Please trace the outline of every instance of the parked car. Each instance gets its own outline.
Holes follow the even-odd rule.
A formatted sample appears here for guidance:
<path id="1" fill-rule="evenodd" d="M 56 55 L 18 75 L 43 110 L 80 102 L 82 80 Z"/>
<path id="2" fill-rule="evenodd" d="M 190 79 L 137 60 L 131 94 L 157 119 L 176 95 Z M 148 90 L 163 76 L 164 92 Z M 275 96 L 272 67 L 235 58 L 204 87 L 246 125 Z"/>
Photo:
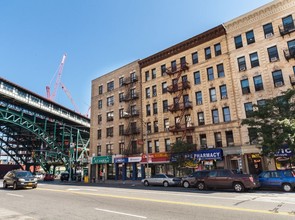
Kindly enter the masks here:
<path id="1" fill-rule="evenodd" d="M 232 171 L 233 170 L 223 169 L 217 170 L 211 170 L 208 174 L 203 180 L 198 182 L 196 187 L 200 190 L 215 188 L 226 189 L 233 189 L 237 192 L 241 192 L 250 189 L 258 188 L 260 185 L 258 178 L 254 176 L 247 174 L 237 174 Z"/>
<path id="2" fill-rule="evenodd" d="M 43 180 L 46 181 L 54 181 L 54 175 L 52 174 L 46 173 Z"/>
<path id="3" fill-rule="evenodd" d="M 278 189 L 282 189 L 283 191 L 288 192 L 293 191 L 295 186 L 295 171 L 291 170 L 274 170 L 272 171 L 263 171 L 260 175 L 259 173 L 260 188 Z"/>
<path id="4" fill-rule="evenodd" d="M 186 177 L 183 177 L 181 180 L 181 186 L 186 187 L 184 188 L 195 187 L 197 183 L 198 182 L 202 181 L 202 179 L 211 171 L 207 170 L 202 170 L 204 171 L 197 171 L 193 173 Z"/>
<path id="5" fill-rule="evenodd" d="M 163 185 L 164 187 L 180 185 L 181 179 L 182 178 L 174 177 L 173 175 L 163 174 L 157 174 L 150 177 L 151 178 L 146 178 L 141 181 L 145 186 L 154 185 Z"/>
<path id="6" fill-rule="evenodd" d="M 18 170 L 12 170 L 14 171 L 9 171 L 4 177 L 3 184 L 3 188 L 7 188 L 10 186 L 12 186 L 14 190 L 21 188 L 29 187 L 36 188 L 37 186 L 37 178 L 33 176 L 33 174 L 32 173 L 28 171 Z"/>
<path id="7" fill-rule="evenodd" d="M 38 180 L 42 180 L 44 178 L 45 174 L 40 172 L 36 172 L 34 175 Z"/>
<path id="8" fill-rule="evenodd" d="M 63 181 L 69 181 L 69 173 L 68 172 L 64 172 L 60 174 L 60 180 Z"/>

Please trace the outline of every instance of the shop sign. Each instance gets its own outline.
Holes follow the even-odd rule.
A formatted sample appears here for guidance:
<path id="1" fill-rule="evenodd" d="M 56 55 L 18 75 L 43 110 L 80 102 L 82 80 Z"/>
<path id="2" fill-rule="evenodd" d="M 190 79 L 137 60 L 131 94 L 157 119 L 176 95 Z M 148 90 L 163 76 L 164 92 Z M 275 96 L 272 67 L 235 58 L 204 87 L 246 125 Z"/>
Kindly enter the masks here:
<path id="1" fill-rule="evenodd" d="M 128 162 L 128 158 L 114 158 L 114 163 L 127 163 Z"/>
<path id="2" fill-rule="evenodd" d="M 274 156 L 279 157 L 292 157 L 293 155 L 293 151 L 288 147 L 284 148 L 282 148 L 277 151 L 274 155 Z"/>
<path id="3" fill-rule="evenodd" d="M 260 154 L 251 154 L 251 158 L 254 159 L 260 159 L 261 158 Z"/>
<path id="4" fill-rule="evenodd" d="M 141 162 L 142 158 L 143 157 L 129 157 L 128 160 L 128 162 L 132 163 L 133 162 Z"/>
<path id="5" fill-rule="evenodd" d="M 194 152 L 194 158 L 198 160 L 221 160 L 223 155 L 222 149 L 212 149 L 208 150 L 203 150 Z"/>
<path id="6" fill-rule="evenodd" d="M 165 162 L 169 161 L 169 158 L 167 153 L 151 153 L 153 154 L 149 154 L 148 157 L 149 160 L 148 161 L 149 163 L 156 162 Z M 144 162 L 144 164 L 147 160 L 147 156 L 145 153 L 143 156 L 142 154 L 142 158 L 141 162 Z"/>
<path id="7" fill-rule="evenodd" d="M 92 164 L 105 164 L 112 163 L 112 156 L 96 156 L 92 158 Z"/>

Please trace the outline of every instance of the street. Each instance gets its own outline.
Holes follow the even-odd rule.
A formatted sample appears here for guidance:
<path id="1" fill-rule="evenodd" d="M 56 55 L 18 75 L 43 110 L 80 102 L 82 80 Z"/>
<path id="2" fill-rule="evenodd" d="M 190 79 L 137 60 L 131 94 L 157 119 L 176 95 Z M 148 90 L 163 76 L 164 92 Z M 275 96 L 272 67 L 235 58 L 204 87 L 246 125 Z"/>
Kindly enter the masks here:
<path id="1" fill-rule="evenodd" d="M 290 193 L 286 193 L 279 191 L 254 191 L 247 193 L 237 193 L 230 191 L 199 191 L 193 188 L 187 189 L 179 187 L 144 187 L 138 182 L 135 184 L 90 184 L 62 183 L 59 181 L 38 183 L 38 189 L 25 189 L 15 190 L 2 188 L 2 180 L 0 180 L 0 219 L 110 219 L 114 220 L 119 219 L 187 219 L 222 219 L 226 220 L 231 219 L 253 219 L 257 220 L 262 219 L 295 219 L 295 199 L 294 192 Z"/>

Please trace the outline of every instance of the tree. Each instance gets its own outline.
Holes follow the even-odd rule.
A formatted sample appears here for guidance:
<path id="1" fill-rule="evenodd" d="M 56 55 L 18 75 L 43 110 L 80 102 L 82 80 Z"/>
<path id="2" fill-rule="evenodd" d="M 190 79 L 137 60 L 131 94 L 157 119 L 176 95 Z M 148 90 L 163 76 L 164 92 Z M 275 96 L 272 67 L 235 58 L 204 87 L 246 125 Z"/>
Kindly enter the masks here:
<path id="1" fill-rule="evenodd" d="M 178 170 L 178 172 L 181 168 L 188 167 L 192 167 L 194 163 L 193 158 L 189 156 L 191 155 L 190 152 L 193 152 L 195 149 L 195 144 L 183 142 L 184 141 L 176 141 L 176 142 L 171 148 L 171 154 L 172 158 L 171 162 L 174 168 L 174 170 Z"/>
<path id="2" fill-rule="evenodd" d="M 282 147 L 287 145 L 291 150 L 294 150 L 295 146 L 295 90 L 289 89 L 280 96 L 270 99 L 264 101 L 266 102 L 262 105 L 253 105 L 253 111 L 247 119 L 242 120 L 242 124 L 250 127 L 252 131 L 256 131 L 258 144 L 262 145 L 262 153 L 268 156 L 273 157 L 275 152 L 281 149 Z"/>

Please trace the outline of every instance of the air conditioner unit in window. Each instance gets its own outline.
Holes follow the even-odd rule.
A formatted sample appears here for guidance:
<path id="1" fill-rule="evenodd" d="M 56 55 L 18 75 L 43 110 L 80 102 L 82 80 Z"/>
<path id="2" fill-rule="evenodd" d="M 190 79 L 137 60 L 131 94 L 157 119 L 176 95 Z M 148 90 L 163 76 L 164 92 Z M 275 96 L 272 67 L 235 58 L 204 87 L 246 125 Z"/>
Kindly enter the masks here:
<path id="1" fill-rule="evenodd" d="M 269 33 L 265 35 L 265 38 L 269 38 L 273 36 L 273 33 Z"/>
<path id="2" fill-rule="evenodd" d="M 240 71 L 245 71 L 246 69 L 246 67 L 242 66 L 244 67 L 240 67 Z"/>
<path id="3" fill-rule="evenodd" d="M 281 81 L 275 83 L 275 87 L 278 87 L 283 86 L 283 82 Z"/>
<path id="4" fill-rule="evenodd" d="M 226 99 L 227 97 L 227 95 L 223 95 L 222 98 L 222 99 Z"/>
<path id="5" fill-rule="evenodd" d="M 274 62 L 278 60 L 278 58 L 276 57 L 272 57 L 271 60 L 271 62 Z"/>
<path id="6" fill-rule="evenodd" d="M 198 105 L 202 105 L 202 101 L 198 101 Z"/>

